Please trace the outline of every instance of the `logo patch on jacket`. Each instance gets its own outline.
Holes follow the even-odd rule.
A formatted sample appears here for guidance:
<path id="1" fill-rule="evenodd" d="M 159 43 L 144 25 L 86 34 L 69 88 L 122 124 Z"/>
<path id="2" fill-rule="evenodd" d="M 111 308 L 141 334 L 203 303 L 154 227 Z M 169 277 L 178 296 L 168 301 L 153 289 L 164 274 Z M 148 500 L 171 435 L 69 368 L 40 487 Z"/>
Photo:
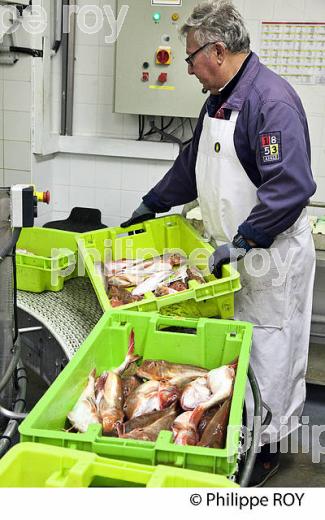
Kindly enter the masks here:
<path id="1" fill-rule="evenodd" d="M 280 162 L 282 160 L 281 131 L 274 131 L 274 132 L 259 134 L 259 142 L 260 158 L 262 165 L 270 163 Z"/>

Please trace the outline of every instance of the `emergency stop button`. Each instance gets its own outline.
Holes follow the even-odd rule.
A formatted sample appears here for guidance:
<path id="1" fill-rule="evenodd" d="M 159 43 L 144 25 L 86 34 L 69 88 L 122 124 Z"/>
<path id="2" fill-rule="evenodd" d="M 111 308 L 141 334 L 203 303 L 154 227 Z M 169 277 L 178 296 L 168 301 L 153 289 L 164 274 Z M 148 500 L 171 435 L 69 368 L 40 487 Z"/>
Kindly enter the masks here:
<path id="1" fill-rule="evenodd" d="M 167 73 L 160 73 L 159 77 L 158 78 L 158 82 L 160 82 L 162 84 L 167 82 Z"/>
<path id="2" fill-rule="evenodd" d="M 156 52 L 156 64 L 161 65 L 169 65 L 171 62 L 171 48 L 169 47 L 159 47 Z"/>

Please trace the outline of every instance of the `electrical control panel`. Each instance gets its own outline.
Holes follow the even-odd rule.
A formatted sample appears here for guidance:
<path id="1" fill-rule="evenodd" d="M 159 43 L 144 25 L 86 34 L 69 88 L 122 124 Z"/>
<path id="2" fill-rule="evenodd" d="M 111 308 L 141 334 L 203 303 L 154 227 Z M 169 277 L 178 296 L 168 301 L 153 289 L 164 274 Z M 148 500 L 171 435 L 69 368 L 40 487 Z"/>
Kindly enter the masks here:
<path id="1" fill-rule="evenodd" d="M 184 60 L 186 56 L 186 42 L 179 34 L 179 29 L 187 20 L 198 0 L 128 0 L 129 9 L 117 39 L 116 50 L 115 99 L 115 111 L 119 113 L 197 118 L 207 95 L 202 93 L 202 86 L 194 75 L 188 75 L 188 67 Z M 118 14 L 124 4 L 126 0 L 118 0 Z"/>

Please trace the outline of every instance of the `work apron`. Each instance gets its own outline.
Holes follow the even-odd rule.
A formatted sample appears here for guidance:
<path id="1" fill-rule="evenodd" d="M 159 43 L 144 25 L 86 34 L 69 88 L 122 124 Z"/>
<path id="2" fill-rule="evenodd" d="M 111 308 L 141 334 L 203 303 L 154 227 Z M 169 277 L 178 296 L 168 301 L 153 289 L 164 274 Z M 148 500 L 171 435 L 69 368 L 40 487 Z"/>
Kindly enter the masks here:
<path id="1" fill-rule="evenodd" d="M 312 304 L 312 298 L 315 267 L 315 252 L 306 210 L 303 210 L 299 218 L 289 229 L 278 235 L 269 249 L 254 248 L 236 265 L 241 277 L 242 290 L 235 294 L 235 319 L 248 321 L 254 324 L 253 340 L 250 362 L 257 378 L 263 400 L 271 408 L 273 416 L 271 424 L 262 434 L 261 444 L 278 441 L 298 428 L 305 399 L 305 376 L 307 365 Z M 196 177 L 199 202 L 206 233 L 218 243 L 232 240 L 238 231 L 238 226 L 244 221 L 258 202 L 256 189 L 238 159 L 234 144 L 234 133 L 238 112 L 233 111 L 230 120 L 216 119 L 205 115 L 198 151 L 196 166 Z M 248 425 L 251 429 L 254 414 L 251 390 L 248 385 L 246 396 Z"/>

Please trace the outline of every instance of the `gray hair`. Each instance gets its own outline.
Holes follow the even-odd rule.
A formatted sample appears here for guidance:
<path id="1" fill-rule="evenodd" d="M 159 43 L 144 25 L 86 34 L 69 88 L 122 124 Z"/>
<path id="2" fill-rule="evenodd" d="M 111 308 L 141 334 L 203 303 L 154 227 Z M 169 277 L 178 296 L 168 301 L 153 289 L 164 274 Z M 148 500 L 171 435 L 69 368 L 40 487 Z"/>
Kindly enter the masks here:
<path id="1" fill-rule="evenodd" d="M 194 9 L 192 13 L 180 30 L 181 36 L 186 36 L 191 30 L 195 31 L 194 35 L 197 42 L 201 45 L 210 42 L 222 42 L 229 51 L 233 53 L 242 52 L 246 53 L 250 51 L 250 38 L 241 15 L 234 6 L 231 0 L 215 0 L 198 4 Z"/>

